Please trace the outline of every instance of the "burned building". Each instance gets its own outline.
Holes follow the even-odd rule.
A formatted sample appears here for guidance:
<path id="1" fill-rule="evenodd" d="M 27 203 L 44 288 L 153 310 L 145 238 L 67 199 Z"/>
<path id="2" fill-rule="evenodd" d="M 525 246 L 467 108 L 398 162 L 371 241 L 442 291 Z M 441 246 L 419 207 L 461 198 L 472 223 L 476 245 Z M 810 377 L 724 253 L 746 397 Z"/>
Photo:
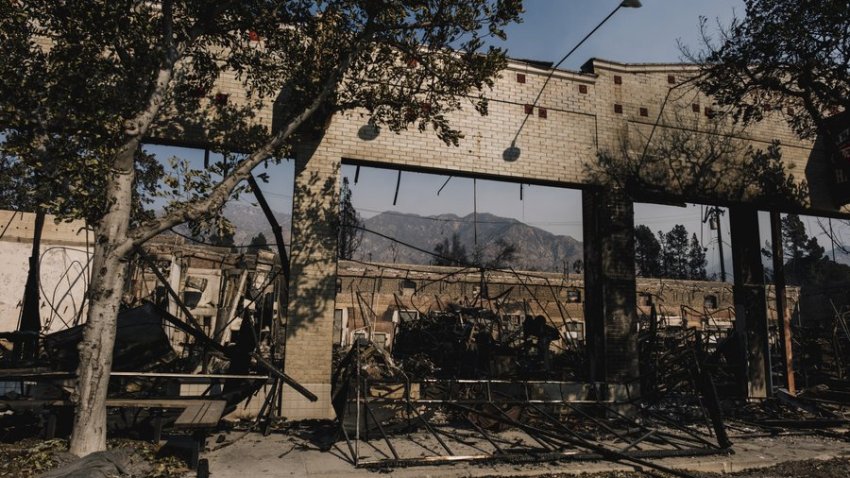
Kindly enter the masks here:
<path id="1" fill-rule="evenodd" d="M 429 132 L 407 131 L 398 134 L 374 128 L 358 111 L 335 115 L 316 136 L 300 144 L 296 150 L 288 303 L 276 309 L 286 311 L 284 369 L 320 398 L 314 403 L 285 387 L 282 414 L 291 419 L 332 418 L 331 398 L 332 352 L 334 343 L 352 339 L 341 334 L 347 317 L 352 331 L 366 315 L 387 323 L 386 310 L 361 311 L 369 299 L 361 288 L 354 298 L 348 288 L 351 265 L 337 263 L 337 214 L 341 164 L 412 171 L 579 189 L 582 203 L 562 206 L 583 211 L 584 276 L 538 287 L 537 299 L 560 287 L 556 294 L 571 334 L 583 337 L 590 381 L 608 384 L 611 390 L 625 389 L 639 377 L 638 330 L 646 296 L 653 296 L 658 290 L 636 279 L 634 253 L 634 202 L 676 204 L 691 201 L 729 207 L 733 257 L 731 290 L 722 285 L 710 298 L 700 292 L 674 300 L 663 316 L 680 327 L 693 326 L 687 307 L 702 311 L 710 305 L 728 324 L 733 317 L 746 356 L 741 365 L 745 371 L 743 395 L 754 399 L 769 394 L 770 303 L 780 324 L 786 323 L 794 300 L 780 284 L 773 300 L 764 279 L 757 211 L 769 211 L 776 219 L 781 211 L 841 216 L 833 200 L 834 172 L 826 151 L 794 135 L 779 111 L 769 112 L 762 121 L 742 129 L 729 130 L 717 127 L 731 122 L 716 110 L 713 100 L 686 84 L 699 69 L 692 65 L 656 64 L 626 64 L 592 58 L 580 71 L 554 70 L 535 62 L 510 61 L 490 92 L 484 92 L 490 101 L 489 114 L 482 117 L 470 109 L 453 114 L 451 123 L 465 134 L 457 146 L 448 146 Z M 601 155 L 639 155 L 651 140 L 684 128 L 701 138 L 731 137 L 752 149 L 765 149 L 778 140 L 782 148 L 782 164 L 795 174 L 792 183 L 808 182 L 808 196 L 803 204 L 762 201 L 756 185 L 744 185 L 742 195 L 732 196 L 723 191 L 711 197 L 699 189 L 676 191 L 644 187 L 640 182 L 605 184 L 592 172 Z M 216 273 L 203 272 L 184 284 L 183 299 L 198 299 L 198 307 L 221 303 L 222 288 L 215 292 Z M 422 279 L 400 277 L 392 287 L 394 295 L 411 302 L 395 309 L 399 317 L 422 306 L 412 292 L 425 286 L 429 297 L 447 281 L 424 284 Z M 450 293 L 453 300 L 480 296 L 495 297 L 510 286 L 496 278 L 454 284 L 464 290 Z M 234 99 L 242 98 L 238 82 L 225 75 L 216 87 Z M 220 309 L 199 313 L 210 330 L 221 324 Z M 557 317 L 550 306 L 504 304 L 506 315 L 530 306 Z M 274 122 L 271 99 L 255 118 L 269 126 Z M 166 137 L 162 142 L 198 146 L 200 138 Z M 151 289 L 148 278 L 136 277 L 138 287 Z M 547 85 L 538 101 L 534 100 L 545 81 Z"/>
<path id="2" fill-rule="evenodd" d="M 340 260 L 338 264 L 334 320 L 334 345 L 349 346 L 361 337 L 390 350 L 398 323 L 417 319 L 430 313 L 475 306 L 490 309 L 518 328 L 526 316 L 545 316 L 548 324 L 558 329 L 560 343 L 553 344 L 563 349 L 568 347 L 567 341 L 585 342 L 585 307 L 583 278 L 578 274 L 567 275 L 553 272 L 495 270 L 479 271 L 454 267 L 356 262 Z M 735 315 L 732 285 L 725 282 L 644 278 L 636 280 L 636 310 L 639 315 L 648 316 L 655 306 L 658 323 L 665 328 L 706 330 L 713 329 L 724 331 L 734 328 Z M 799 298 L 799 287 L 789 287 L 784 317 L 794 316 Z M 768 285 L 768 320 L 775 331 L 778 316 L 773 305 L 774 288 Z"/>
<path id="3" fill-rule="evenodd" d="M 175 397 L 198 397 L 222 392 L 222 381 L 210 378 L 210 373 L 220 373 L 230 368 L 229 357 L 220 353 L 214 358 L 196 357 L 205 350 L 238 346 L 241 334 L 256 332 L 256 346 L 262 355 L 280 361 L 283 351 L 270 346 L 281 332 L 280 262 L 275 254 L 265 250 L 246 251 L 198 244 L 173 234 L 161 236 L 146 244 L 131 265 L 128 280 L 124 287 L 114 368 L 118 379 L 130 372 L 154 374 L 166 379 L 174 373 L 166 392 Z M 91 232 L 81 221 L 57 224 L 52 216 L 45 217 L 40 236 L 38 299 L 43 350 L 34 352 L 28 360 L 20 356 L 24 288 L 29 269 L 27 259 L 36 237 L 35 214 L 0 210 L 0 218 L 6 227 L 0 240 L 0 260 L 7 266 L 0 269 L 0 283 L 5 285 L 0 294 L 0 356 L 6 373 L 0 372 L 0 396 L 41 396 L 37 389 L 43 388 L 39 374 L 48 365 L 64 372 L 72 373 L 77 365 L 76 347 L 86 315 L 88 280 L 92 253 Z M 271 388 L 262 375 L 254 398 L 238 404 L 233 411 L 235 417 L 256 416 Z M 203 346 L 192 332 L 204 334 L 212 343 Z M 196 322 L 197 331 L 185 327 Z M 49 397 L 61 398 L 52 391 Z M 166 314 L 172 321 L 163 320 Z"/>
<path id="4" fill-rule="evenodd" d="M 489 115 L 482 118 L 470 112 L 451 118 L 465 134 L 458 147 L 449 147 L 427 133 L 409 131 L 399 134 L 370 130 L 357 113 L 335 116 L 318 142 L 300 148 L 296 163 L 292 250 L 293 292 L 287 335 L 287 369 L 296 370 L 301 380 L 327 398 L 330 385 L 325 381 L 331 370 L 330 348 L 334 340 L 334 318 L 338 284 L 334 229 L 316 219 L 335 206 L 333 198 L 338 189 L 340 163 L 575 188 L 582 190 L 582 204 L 564 204 L 565 208 L 581 207 L 584 213 L 585 268 L 583 294 L 585 333 L 592 380 L 613 384 L 631 382 L 639 373 L 637 344 L 638 288 L 634 270 L 633 201 L 672 203 L 688 200 L 719 204 L 730 208 L 734 280 L 732 291 L 737 326 L 745 340 L 748 396 L 761 398 L 768 393 L 768 315 L 766 286 L 763 278 L 757 215 L 759 208 L 780 212 L 782 207 L 739 197 L 701 198 L 696 191 L 683 191 L 680 195 L 605 186 L 594 181 L 588 170 L 602 152 L 619 153 L 626 136 L 639 154 L 648 140 L 666 130 L 679 129 L 678 119 L 687 118 L 689 128 L 705 138 L 723 134 L 712 126 L 728 120 L 716 114 L 712 99 L 679 85 L 698 71 L 689 65 L 623 64 L 593 59 L 580 72 L 551 71 L 533 63 L 511 62 L 488 96 L 491 100 Z M 810 141 L 798 139 L 778 111 L 737 135 L 742 142 L 762 149 L 778 140 L 783 146 L 783 163 L 793 170 L 796 180 L 809 183 L 808 205 L 799 210 L 835 214 L 831 197 L 832 171 L 828 156 Z M 286 404 L 286 416 L 306 418 L 331 415 L 327 401 L 312 404 L 295 397 Z M 528 108 L 550 72 L 552 77 L 537 106 Z M 526 124 L 513 144 L 506 138 L 514 138 L 526 118 Z"/>

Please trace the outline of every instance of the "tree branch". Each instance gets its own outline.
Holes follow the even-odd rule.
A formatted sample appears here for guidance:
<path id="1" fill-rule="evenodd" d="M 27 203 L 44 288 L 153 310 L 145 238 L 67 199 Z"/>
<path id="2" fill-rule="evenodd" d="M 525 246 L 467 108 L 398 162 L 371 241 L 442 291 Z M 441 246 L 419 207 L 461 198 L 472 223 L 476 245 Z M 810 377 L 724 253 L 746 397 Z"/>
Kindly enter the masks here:
<path id="1" fill-rule="evenodd" d="M 335 90 L 341 78 L 350 65 L 353 58 L 360 49 L 352 49 L 327 78 L 320 92 L 309 106 L 287 124 L 288 125 L 236 167 L 233 172 L 216 185 L 208 196 L 200 200 L 185 204 L 171 211 L 161 218 L 138 227 L 130 235 L 132 244 L 127 246 L 131 248 L 140 245 L 158 234 L 187 221 L 197 219 L 221 208 L 237 185 L 248 177 L 251 171 L 261 163 L 271 157 L 276 149 L 283 145 L 286 140 L 308 119 L 318 110 Z"/>

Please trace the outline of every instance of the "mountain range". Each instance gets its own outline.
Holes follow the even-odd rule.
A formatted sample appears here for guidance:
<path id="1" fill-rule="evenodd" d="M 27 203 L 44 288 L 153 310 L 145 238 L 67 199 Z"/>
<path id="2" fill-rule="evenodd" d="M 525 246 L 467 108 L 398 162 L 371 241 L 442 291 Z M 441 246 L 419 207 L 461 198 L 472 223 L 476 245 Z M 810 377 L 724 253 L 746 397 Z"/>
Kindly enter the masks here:
<path id="1" fill-rule="evenodd" d="M 572 272 L 575 261 L 582 259 L 582 243 L 569 236 L 556 235 L 542 229 L 525 224 L 515 219 L 484 213 L 477 214 L 477 231 L 473 214 L 462 217 L 452 214 L 429 216 L 391 212 L 384 212 L 362 220 L 364 229 L 361 242 L 354 255 L 357 260 L 392 263 L 431 264 L 433 257 L 430 253 L 440 243 L 456 234 L 469 255 L 474 254 L 476 234 L 482 255 L 485 260 L 494 254 L 497 240 L 515 246 L 516 252 L 512 260 L 506 261 L 505 265 L 524 270 L 563 271 L 565 267 Z M 225 208 L 224 214 L 236 228 L 234 243 L 246 246 L 255 235 L 262 233 L 270 243 L 275 240 L 260 207 L 231 201 Z M 289 244 L 291 216 L 284 213 L 274 212 L 283 229 L 285 242 Z M 400 242 L 395 242 L 367 231 L 372 231 L 394 238 Z M 401 243 L 413 246 L 407 247 Z"/>
<path id="2" fill-rule="evenodd" d="M 477 220 L 472 214 L 462 217 L 452 214 L 429 216 L 391 212 L 384 212 L 363 221 L 365 228 L 393 238 L 398 241 L 417 247 L 411 248 L 369 232 L 364 232 L 360 246 L 355 253 L 355 259 L 378 262 L 422 264 L 430 264 L 434 257 L 428 253 L 445 240 L 451 241 L 455 233 L 470 257 L 475 249 L 476 239 L 485 262 L 495 254 L 495 250 L 500 247 L 497 241 L 514 246 L 517 250 L 512 260 L 506 261 L 505 265 L 524 270 L 557 271 L 572 270 L 574 262 L 583 258 L 582 243 L 569 236 L 556 235 L 542 229 L 525 224 L 517 220 L 484 213 L 477 214 Z"/>
<path id="3" fill-rule="evenodd" d="M 250 244 L 252 238 L 261 233 L 264 235 L 268 244 L 274 244 L 274 236 L 270 226 L 261 208 L 257 205 L 232 201 L 226 204 L 223 209 L 223 214 L 234 227 L 233 245 L 242 246 Z M 289 246 L 291 231 L 291 218 L 289 214 L 273 211 L 276 219 L 281 224 L 285 245 Z M 190 235 L 191 233 L 188 227 L 184 223 L 174 229 L 182 235 Z"/>
<path id="4" fill-rule="evenodd" d="M 563 272 L 565 264 L 571 271 L 573 262 L 582 259 L 582 243 L 571 237 L 556 235 L 513 219 L 484 213 L 478 215 L 478 238 L 486 257 L 488 252 L 492 253 L 497 238 L 514 245 L 519 249 L 514 259 L 507 264 L 519 269 Z M 388 211 L 363 220 L 364 227 L 429 252 L 445 239 L 451 240 L 453 234 L 457 233 L 461 243 L 470 255 L 474 249 L 475 228 L 472 214 L 462 217 L 452 214 L 422 216 Z M 358 260 L 393 263 L 429 264 L 433 257 L 428 253 L 415 250 L 368 232 L 364 232 L 361 244 L 353 257 Z M 269 243 L 274 242 L 273 235 L 264 215 L 258 206 L 240 202 L 229 202 L 225 208 L 225 215 L 236 227 L 234 242 L 239 245 L 247 245 L 256 234 L 263 233 Z M 291 215 L 275 211 L 276 218 L 282 226 L 285 242 L 289 245 Z M 850 264 L 850 254 L 836 248 L 836 259 L 838 263 Z M 708 267 L 709 275 L 720 273 L 716 258 L 710 257 Z M 731 258 L 727 249 L 727 270 L 731 270 Z M 823 245 L 831 258 L 831 248 L 828 242 Z"/>

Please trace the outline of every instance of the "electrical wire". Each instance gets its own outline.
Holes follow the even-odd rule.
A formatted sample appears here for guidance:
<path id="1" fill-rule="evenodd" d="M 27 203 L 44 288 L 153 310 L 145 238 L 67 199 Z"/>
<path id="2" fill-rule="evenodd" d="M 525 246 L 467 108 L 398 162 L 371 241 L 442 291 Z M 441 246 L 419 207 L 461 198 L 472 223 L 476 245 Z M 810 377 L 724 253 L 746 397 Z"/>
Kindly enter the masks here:
<path id="1" fill-rule="evenodd" d="M 592 30 L 587 34 L 567 53 L 552 67 L 547 75 L 545 80 L 532 104 L 532 110 L 538 103 L 546 87 L 550 81 L 558 67 L 580 47 L 622 7 L 622 2 L 610 13 Z M 515 146 L 516 141 L 532 113 L 528 112 L 516 133 L 511 143 L 511 147 Z"/>

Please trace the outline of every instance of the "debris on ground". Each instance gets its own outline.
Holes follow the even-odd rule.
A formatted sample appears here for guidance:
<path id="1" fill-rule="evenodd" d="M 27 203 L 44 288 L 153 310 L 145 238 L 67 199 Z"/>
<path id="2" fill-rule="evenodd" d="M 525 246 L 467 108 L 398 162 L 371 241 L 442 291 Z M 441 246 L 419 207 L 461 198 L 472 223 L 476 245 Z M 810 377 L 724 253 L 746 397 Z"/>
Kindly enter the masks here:
<path id="1" fill-rule="evenodd" d="M 126 454 L 120 451 L 104 451 L 90 454 L 84 457 L 66 464 L 65 466 L 58 467 L 42 475 L 41 478 L 109 478 L 128 474 L 126 468 Z"/>
<path id="2" fill-rule="evenodd" d="M 68 453 L 68 442 L 64 440 L 44 440 L 29 439 L 10 444 L 0 444 L 0 476 L 20 478 L 73 478 L 90 477 L 95 478 L 117 476 L 132 478 L 176 478 L 185 476 L 188 470 L 184 461 L 172 456 L 161 455 L 161 447 L 147 442 L 125 439 L 108 441 L 108 451 L 93 454 L 81 459 Z"/>

